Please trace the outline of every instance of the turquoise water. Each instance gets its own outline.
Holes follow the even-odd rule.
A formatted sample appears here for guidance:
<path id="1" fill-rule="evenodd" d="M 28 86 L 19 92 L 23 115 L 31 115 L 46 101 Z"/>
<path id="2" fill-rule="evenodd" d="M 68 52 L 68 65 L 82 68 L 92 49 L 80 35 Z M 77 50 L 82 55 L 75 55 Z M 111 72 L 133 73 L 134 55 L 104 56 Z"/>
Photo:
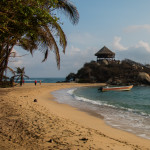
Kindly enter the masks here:
<path id="1" fill-rule="evenodd" d="M 103 116 L 106 123 L 111 126 L 116 128 L 130 132 L 135 134 L 138 136 L 145 138 L 150 139 L 150 87 L 148 86 L 141 86 L 137 87 L 133 87 L 130 91 L 121 91 L 117 92 L 117 91 L 102 92 L 98 91 L 98 87 L 86 87 L 71 89 L 67 89 L 53 92 L 53 95 L 58 99 L 56 100 L 60 103 L 65 103 L 82 110 L 88 112 L 93 112 L 100 116 Z"/>
<path id="2" fill-rule="evenodd" d="M 34 82 L 36 79 L 38 83 L 41 79 L 42 84 L 43 83 L 55 83 L 61 81 L 59 82 L 64 81 L 65 81 L 65 78 L 32 78 L 26 79 L 25 77 L 24 81 L 25 79 L 25 83 L 34 83 Z"/>
<path id="3" fill-rule="evenodd" d="M 150 116 L 150 86 L 146 87 L 142 86 L 144 87 L 135 87 L 130 91 L 119 91 L 99 92 L 97 89 L 97 87 L 85 88 L 80 88 L 74 91 L 74 94 L 79 97 L 85 98 L 94 101 L 92 102 L 97 102 L 97 105 L 99 102 L 99 104 L 108 106 L 122 109 L 132 111 L 136 113 L 138 113 L 142 115 L 146 115 Z"/>

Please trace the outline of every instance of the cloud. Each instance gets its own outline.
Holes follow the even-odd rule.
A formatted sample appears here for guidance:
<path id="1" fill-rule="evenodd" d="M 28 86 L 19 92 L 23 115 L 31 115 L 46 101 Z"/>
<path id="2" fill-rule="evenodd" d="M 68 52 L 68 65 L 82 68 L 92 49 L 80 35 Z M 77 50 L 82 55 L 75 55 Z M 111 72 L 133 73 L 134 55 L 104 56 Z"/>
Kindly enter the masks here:
<path id="1" fill-rule="evenodd" d="M 126 59 L 124 58 L 130 59 L 137 62 L 145 64 L 150 64 L 150 53 L 143 47 L 130 47 L 128 50 L 124 51 L 120 51 L 116 52 L 116 55 L 117 59 L 121 60 Z"/>
<path id="2" fill-rule="evenodd" d="M 68 48 L 67 49 L 66 55 L 72 56 L 77 54 L 78 52 L 79 54 L 81 50 L 79 48 L 72 45 Z"/>
<path id="3" fill-rule="evenodd" d="M 145 48 L 149 53 L 150 51 L 150 47 L 149 43 L 145 42 L 141 40 L 142 41 L 138 41 L 140 42 L 136 45 L 136 48 L 142 47 Z"/>
<path id="4" fill-rule="evenodd" d="M 114 38 L 113 45 L 114 49 L 121 50 L 127 50 L 128 48 L 123 46 L 120 42 L 121 41 L 121 37 L 119 37 L 115 36 Z"/>
<path id="5" fill-rule="evenodd" d="M 14 47 L 11 53 L 11 57 L 9 59 L 9 66 L 15 68 L 13 67 L 18 67 L 22 66 L 23 62 L 20 57 L 16 57 L 16 56 L 20 56 L 20 54 Z"/>
<path id="6" fill-rule="evenodd" d="M 12 67 L 24 67 L 22 66 L 23 62 L 22 60 L 14 60 L 11 64 Z"/>
<path id="7" fill-rule="evenodd" d="M 29 55 L 19 58 L 18 62 L 16 62 L 12 65 L 15 67 L 19 66 L 20 67 L 25 67 L 25 71 L 28 76 L 33 77 L 65 77 L 71 72 L 77 73 L 77 72 L 86 62 L 90 62 L 92 60 L 96 60 L 96 57 L 93 55 L 101 48 L 97 46 L 93 47 L 94 46 L 89 46 L 82 48 L 72 44 L 67 47 L 66 54 L 61 53 L 61 57 L 60 70 L 57 69 L 57 64 L 55 59 L 55 55 L 52 53 L 50 53 L 48 58 L 46 62 L 42 63 L 41 62 L 43 55 L 39 52 L 35 52 L 33 56 Z M 139 41 L 138 44 L 128 48 L 127 50 L 113 51 L 116 52 L 116 59 L 117 59 L 121 60 L 126 58 L 131 59 L 138 62 L 145 63 L 150 63 L 150 47 L 148 43 L 141 41 Z M 125 47 L 120 44 L 121 39 L 120 37 L 116 37 L 116 41 L 123 47 Z M 20 54 L 23 54 L 20 52 L 19 50 Z"/>
<path id="8" fill-rule="evenodd" d="M 150 32 L 150 25 L 146 24 L 144 25 L 136 25 L 130 26 L 125 29 L 126 32 L 131 32 L 139 30 L 145 30 L 149 32 Z"/>

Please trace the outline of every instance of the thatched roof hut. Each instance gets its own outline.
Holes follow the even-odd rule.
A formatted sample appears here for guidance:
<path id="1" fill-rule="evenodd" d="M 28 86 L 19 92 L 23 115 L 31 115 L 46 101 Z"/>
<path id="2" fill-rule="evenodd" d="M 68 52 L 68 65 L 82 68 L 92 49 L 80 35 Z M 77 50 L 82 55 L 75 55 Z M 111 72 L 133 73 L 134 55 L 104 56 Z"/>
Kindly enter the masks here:
<path id="1" fill-rule="evenodd" d="M 105 46 L 103 48 L 98 51 L 95 55 L 96 57 L 97 55 L 97 61 L 99 61 L 101 59 L 111 59 L 115 58 L 115 53 L 110 50 Z"/>

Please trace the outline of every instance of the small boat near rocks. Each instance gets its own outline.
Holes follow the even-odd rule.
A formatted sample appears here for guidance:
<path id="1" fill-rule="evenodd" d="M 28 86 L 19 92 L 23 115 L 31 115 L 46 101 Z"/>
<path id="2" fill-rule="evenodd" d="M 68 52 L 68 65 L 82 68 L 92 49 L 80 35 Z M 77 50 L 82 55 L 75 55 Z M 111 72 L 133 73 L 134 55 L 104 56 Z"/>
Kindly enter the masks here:
<path id="1" fill-rule="evenodd" d="M 129 85 L 131 86 L 111 86 L 113 87 L 109 86 L 101 87 L 97 90 L 101 90 L 102 92 L 111 91 L 128 91 L 132 89 L 133 85 Z"/>

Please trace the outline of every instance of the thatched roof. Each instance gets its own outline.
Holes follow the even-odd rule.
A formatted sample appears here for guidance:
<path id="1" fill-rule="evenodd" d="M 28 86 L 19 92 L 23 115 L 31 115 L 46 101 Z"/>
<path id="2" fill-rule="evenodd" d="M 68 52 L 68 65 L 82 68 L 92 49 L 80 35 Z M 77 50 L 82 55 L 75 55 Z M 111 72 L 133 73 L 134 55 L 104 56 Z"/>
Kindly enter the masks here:
<path id="1" fill-rule="evenodd" d="M 111 58 L 115 57 L 115 53 L 110 50 L 105 46 L 103 48 L 98 51 L 95 55 L 96 56 L 100 57 L 104 57 L 107 58 L 105 57 Z"/>

